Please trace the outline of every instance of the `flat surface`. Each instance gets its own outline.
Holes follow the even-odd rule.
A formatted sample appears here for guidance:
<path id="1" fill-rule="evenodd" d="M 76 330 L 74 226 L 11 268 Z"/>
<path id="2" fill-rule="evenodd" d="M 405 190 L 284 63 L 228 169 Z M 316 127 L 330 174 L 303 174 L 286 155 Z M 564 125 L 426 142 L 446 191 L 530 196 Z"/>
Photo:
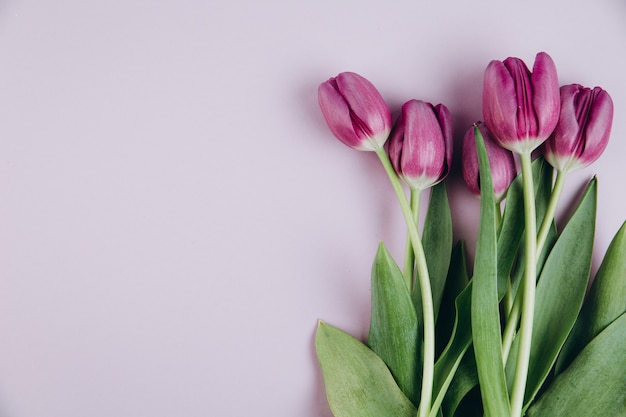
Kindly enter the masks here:
<path id="1" fill-rule="evenodd" d="M 410 97 L 447 105 L 454 116 L 457 140 L 480 115 L 482 75 L 489 60 L 517 56 L 531 63 L 537 51 L 546 50 L 556 62 L 561 82 L 600 85 L 611 93 L 617 110 L 610 147 L 596 164 L 569 177 L 559 216 L 568 214 L 572 199 L 595 172 L 600 178 L 595 267 L 626 215 L 624 189 L 626 146 L 626 3 L 620 0 L 503 2 L 499 1 L 309 1 L 150 1 L 8 0 L 0 2 L 0 417 L 272 416 L 330 417 L 312 343 L 318 317 L 363 338 L 368 328 L 370 265 L 380 239 L 400 258 L 404 243 L 402 219 L 387 179 L 374 156 L 350 150 L 332 137 L 317 107 L 317 84 L 342 71 L 357 71 L 374 82 L 395 112 Z M 457 238 L 474 241 L 478 203 L 462 185 L 457 157 L 449 188 Z"/>

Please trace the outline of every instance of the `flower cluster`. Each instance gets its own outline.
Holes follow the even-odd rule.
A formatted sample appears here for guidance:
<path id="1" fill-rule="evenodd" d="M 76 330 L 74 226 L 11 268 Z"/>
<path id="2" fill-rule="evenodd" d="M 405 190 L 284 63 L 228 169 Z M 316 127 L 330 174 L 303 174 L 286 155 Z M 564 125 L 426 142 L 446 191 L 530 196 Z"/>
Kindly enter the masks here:
<path id="1" fill-rule="evenodd" d="M 338 417 L 419 416 L 556 417 L 574 415 L 619 415 L 626 412 L 622 394 L 626 389 L 626 348 L 614 344 L 626 336 L 626 224 L 620 229 L 606 255 L 587 299 L 583 302 L 590 279 L 596 204 L 596 179 L 591 180 L 574 214 L 560 231 L 554 221 L 566 174 L 595 162 L 607 146 L 613 120 L 613 105 L 610 95 L 600 87 L 589 88 L 576 84 L 559 86 L 556 67 L 550 55 L 540 51 L 531 70 L 519 57 L 491 61 L 484 72 L 482 118 L 465 132 L 462 143 L 462 175 L 470 191 L 480 197 L 481 211 L 472 274 L 467 271 L 466 255 L 462 241 L 452 249 L 452 221 L 444 182 L 452 169 L 453 135 L 452 115 L 446 106 L 413 99 L 405 102 L 394 124 L 390 108 L 373 84 L 356 73 L 344 72 L 319 85 L 319 105 L 330 130 L 340 141 L 354 149 L 375 152 L 388 175 L 402 209 L 408 232 L 404 264 L 402 271 L 381 243 L 372 268 L 372 313 L 367 346 L 320 320 L 316 337 L 316 347 L 332 412 Z M 420 193 L 432 189 L 423 232 L 419 230 Z M 590 393 L 603 398 L 581 404 L 580 398 L 589 398 Z"/>
<path id="2" fill-rule="evenodd" d="M 600 87 L 589 88 L 574 84 L 559 87 L 556 66 L 548 54 L 541 52 L 536 57 L 532 73 L 521 59 L 510 57 L 502 61 L 493 60 L 485 70 L 483 96 L 483 122 L 477 122 L 487 148 L 497 200 L 501 200 L 516 174 L 512 155 L 505 150 L 519 154 L 528 153 L 543 145 L 540 150 L 550 164 L 560 171 L 567 172 L 586 167 L 597 159 L 607 146 L 613 119 L 613 105 L 610 95 Z M 390 109 L 374 85 L 356 73 L 344 72 L 321 84 L 318 93 L 320 108 L 330 129 L 340 141 L 357 150 L 378 151 L 389 140 L 387 151 L 397 173 L 411 188 L 424 189 L 443 181 L 451 169 L 453 132 L 451 114 L 444 104 L 437 105 L 414 99 L 402 105 L 401 114 L 392 129 L 392 118 Z M 478 196 L 478 164 L 473 135 L 474 129 L 470 128 L 466 133 L 463 146 L 463 176 L 470 190 Z"/>

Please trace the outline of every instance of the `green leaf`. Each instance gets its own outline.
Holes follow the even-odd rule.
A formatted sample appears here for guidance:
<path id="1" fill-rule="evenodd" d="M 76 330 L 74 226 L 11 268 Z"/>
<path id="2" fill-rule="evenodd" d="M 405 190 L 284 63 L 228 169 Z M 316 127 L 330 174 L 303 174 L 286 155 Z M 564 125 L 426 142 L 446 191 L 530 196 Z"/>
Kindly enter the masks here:
<path id="1" fill-rule="evenodd" d="M 372 306 L 368 345 L 387 365 L 399 386 L 402 390 L 414 404 L 418 404 L 420 395 L 421 354 L 419 342 L 420 338 L 416 312 L 408 289 L 399 268 L 381 241 L 372 268 Z"/>
<path id="2" fill-rule="evenodd" d="M 452 339 L 436 363 L 434 370 L 434 382 L 433 391 L 435 395 L 435 399 L 433 402 L 433 410 L 438 409 L 441 405 L 447 390 L 466 352 L 471 344 L 472 338 L 470 316 L 471 318 L 471 303 L 472 291 L 470 282 L 457 298 L 456 303 L 456 319 L 452 334 Z"/>
<path id="3" fill-rule="evenodd" d="M 442 298 L 451 257 L 453 238 L 452 222 L 450 209 L 445 182 L 442 182 L 432 187 L 428 209 L 425 220 L 422 241 L 427 262 L 432 291 L 435 320 L 437 320 Z M 421 291 L 415 291 L 418 295 Z"/>
<path id="4" fill-rule="evenodd" d="M 496 231 L 495 202 L 488 158 L 482 136 L 479 130 L 474 128 L 479 162 L 481 198 L 480 220 L 475 259 L 471 304 L 471 323 L 478 374 L 485 412 L 488 417 L 506 417 L 510 415 L 510 408 L 502 359 L 502 345 L 500 329 L 499 302 L 497 275 L 497 242 Z"/>
<path id="5" fill-rule="evenodd" d="M 586 346 L 567 369 L 554 380 L 550 387 L 528 411 L 528 417 L 622 417 L 626 415 L 626 379 L 624 375 L 626 368 L 626 349 L 624 345 L 626 338 L 626 313 L 624 313 L 605 329 Z"/>
<path id="6" fill-rule="evenodd" d="M 582 349 L 598 334 L 619 316 L 626 312 L 626 221 L 612 240 L 594 280 L 575 325 L 565 344 L 557 362 L 557 373 L 562 372 Z"/>
<path id="7" fill-rule="evenodd" d="M 396 384 L 390 372 L 382 360 L 371 350 L 359 341 L 348 334 L 332 326 L 320 321 L 316 333 L 316 348 L 324 379 L 328 401 L 334 417 L 378 417 L 382 416 L 397 417 L 415 417 L 416 409 Z"/>
<path id="8" fill-rule="evenodd" d="M 468 402 L 468 397 L 473 396 L 473 391 L 478 391 L 478 378 L 474 353 L 471 346 L 463 357 L 461 362 L 448 389 L 442 405 L 442 409 L 445 416 L 455 416 L 458 408 L 458 415 L 464 417 L 475 414 L 463 408 Z M 480 411 L 480 416 L 482 416 L 482 407 L 475 405 L 474 401 L 470 401 L 472 411 Z M 478 399 L 477 403 L 480 403 L 480 394 Z"/>
<path id="9" fill-rule="evenodd" d="M 456 299 L 461 292 L 467 287 L 469 280 L 467 268 L 465 245 L 461 240 L 453 249 L 447 278 L 439 315 L 436 322 L 436 348 L 437 356 L 439 356 L 449 342 L 457 319 L 457 309 L 454 308 Z"/>
<path id="10" fill-rule="evenodd" d="M 555 244 L 546 262 L 537 285 L 530 358 L 525 397 L 526 404 L 534 398 L 551 369 L 579 313 L 588 283 L 591 264 L 594 236 L 597 193 L 597 182 L 594 178 L 590 183 L 575 212 Z"/>

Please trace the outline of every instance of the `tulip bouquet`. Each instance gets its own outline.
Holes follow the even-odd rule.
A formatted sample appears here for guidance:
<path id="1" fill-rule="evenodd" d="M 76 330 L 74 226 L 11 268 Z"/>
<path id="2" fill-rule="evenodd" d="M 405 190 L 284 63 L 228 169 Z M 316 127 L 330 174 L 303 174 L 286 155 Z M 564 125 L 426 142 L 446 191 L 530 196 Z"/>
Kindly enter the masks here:
<path id="1" fill-rule="evenodd" d="M 319 86 L 319 104 L 329 128 L 338 139 L 353 149 L 376 152 L 395 190 L 407 227 L 406 250 L 401 268 L 381 242 L 374 260 L 371 277 L 371 321 L 366 344 L 320 319 L 316 333 L 316 348 L 331 409 L 335 417 L 468 417 L 479 416 L 504 417 L 626 416 L 626 223 L 617 232 L 593 281 L 590 277 L 596 213 L 597 179 L 590 180 L 571 217 L 557 229 L 555 215 L 568 172 L 588 166 L 598 158 L 607 145 L 613 117 L 613 103 L 608 93 L 599 87 L 591 89 L 576 84 L 559 87 L 555 64 L 547 53 L 538 53 L 532 71 L 518 58 L 490 62 L 484 74 L 483 120 L 470 127 L 463 139 L 462 174 L 470 190 L 480 197 L 479 227 L 473 262 L 468 262 L 464 242 L 453 243 L 452 218 L 444 180 L 452 168 L 452 117 L 446 106 L 413 100 L 404 104 L 395 125 L 387 105 L 371 82 L 354 73 L 342 73 Z M 430 187 L 430 199 L 421 232 L 418 224 L 421 193 Z"/>

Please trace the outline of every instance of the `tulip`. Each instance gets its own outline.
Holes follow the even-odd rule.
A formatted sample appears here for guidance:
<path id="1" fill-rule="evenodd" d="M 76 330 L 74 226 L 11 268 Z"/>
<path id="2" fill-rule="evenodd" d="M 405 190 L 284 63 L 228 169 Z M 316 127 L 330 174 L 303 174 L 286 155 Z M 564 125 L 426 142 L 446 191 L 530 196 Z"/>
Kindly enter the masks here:
<path id="1" fill-rule="evenodd" d="M 484 123 L 478 122 L 477 124 L 484 141 L 489 161 L 496 202 L 500 201 L 504 198 L 509 187 L 516 175 L 516 169 L 513 154 L 509 151 L 499 146 L 494 140 Z M 465 134 L 462 147 L 462 170 L 464 179 L 470 191 L 477 196 L 480 196 L 479 171 L 479 166 L 474 133 L 474 129 L 472 126 Z"/>
<path id="2" fill-rule="evenodd" d="M 558 79 L 555 65 L 552 59 L 545 52 L 540 52 L 536 57 L 532 74 L 523 61 L 518 58 L 508 58 L 503 61 L 492 61 L 487 67 L 484 77 L 483 102 L 483 114 L 486 125 L 500 145 L 516 153 L 529 153 L 547 139 L 553 131 L 558 120 L 560 103 Z"/>
<path id="3" fill-rule="evenodd" d="M 356 73 L 344 72 L 321 84 L 318 91 L 319 104 L 324 117 L 332 133 L 343 143 L 357 150 L 372 151 L 382 148 L 388 137 L 392 126 L 392 117 L 389 108 L 376 88 L 366 79 Z"/>
<path id="4" fill-rule="evenodd" d="M 447 107 L 441 104 L 434 106 L 432 104 L 416 100 L 410 100 L 403 105 L 401 114 L 391 134 L 388 150 L 391 161 L 396 172 L 412 189 L 421 190 L 439 183 L 448 175 L 452 161 L 452 120 Z"/>
<path id="5" fill-rule="evenodd" d="M 613 103 L 609 94 L 599 86 L 591 89 L 577 84 L 562 86 L 560 90 L 561 104 L 560 117 L 553 135 L 545 142 L 544 153 L 546 160 L 559 171 L 568 172 L 586 167 L 598 159 L 607 146 L 613 119 Z"/>

